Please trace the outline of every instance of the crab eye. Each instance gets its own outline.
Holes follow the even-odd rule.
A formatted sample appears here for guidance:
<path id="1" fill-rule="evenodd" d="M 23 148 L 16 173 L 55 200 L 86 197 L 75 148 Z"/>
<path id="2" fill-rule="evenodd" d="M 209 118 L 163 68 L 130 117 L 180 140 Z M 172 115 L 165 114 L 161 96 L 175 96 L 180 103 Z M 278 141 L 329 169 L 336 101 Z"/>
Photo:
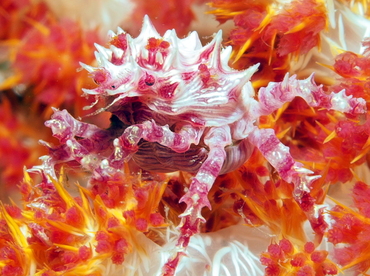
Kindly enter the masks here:
<path id="1" fill-rule="evenodd" d="M 112 85 L 111 88 L 114 89 L 117 87 L 114 85 Z"/>
<path id="2" fill-rule="evenodd" d="M 145 84 L 149 86 L 150 86 L 154 85 L 154 81 L 152 82 L 150 82 L 146 81 Z"/>
<path id="3" fill-rule="evenodd" d="M 146 82 L 144 83 L 148 86 L 150 86 L 154 85 L 155 81 L 155 78 L 151 75 L 149 75 L 147 74 L 144 81 Z"/>

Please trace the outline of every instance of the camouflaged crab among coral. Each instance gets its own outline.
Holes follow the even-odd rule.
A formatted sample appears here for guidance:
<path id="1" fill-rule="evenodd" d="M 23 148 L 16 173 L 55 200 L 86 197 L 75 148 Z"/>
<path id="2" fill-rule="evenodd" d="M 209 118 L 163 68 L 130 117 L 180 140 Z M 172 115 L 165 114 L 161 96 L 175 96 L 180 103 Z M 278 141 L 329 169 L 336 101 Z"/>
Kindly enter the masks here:
<path id="1" fill-rule="evenodd" d="M 207 196 L 218 175 L 234 170 L 241 166 L 256 147 L 284 180 L 294 185 L 293 196 L 317 232 L 322 235 L 321 218 L 322 212 L 317 212 L 314 199 L 310 194 L 312 181 L 319 178 L 290 156 L 289 149 L 280 142 L 272 129 L 258 128 L 258 121 L 261 116 L 268 115 L 296 97 L 301 97 L 309 106 L 335 110 L 355 116 L 366 112 L 366 104 L 363 99 L 345 95 L 344 91 L 329 94 L 324 92 L 322 87 L 315 84 L 312 76 L 304 80 L 298 80 L 293 76 L 286 75 L 282 82 L 272 82 L 265 88 L 261 88 L 256 96 L 249 80 L 258 69 L 258 63 L 243 71 L 233 70 L 228 65 L 232 47 L 222 48 L 220 31 L 209 44 L 202 46 L 196 32 L 183 39 L 178 38 L 174 30 L 167 31 L 163 37 L 158 34 L 146 16 L 141 33 L 136 39 L 119 29 L 117 34 L 110 32 L 111 38 L 108 49 L 96 44 L 98 67 L 81 64 L 89 72 L 97 85 L 95 89 L 84 89 L 85 94 L 95 97 L 95 103 L 104 101 L 105 107 L 100 111 L 109 111 L 112 115 L 110 128 L 105 129 L 74 119 L 66 110 L 60 111 L 55 109 L 52 118 L 46 124 L 60 141 L 60 145 L 54 146 L 45 143 L 50 149 L 50 155 L 43 157 L 43 164 L 32 170 L 41 172 L 45 179 L 51 178 L 58 179 L 54 169 L 56 165 L 76 162 L 92 174 L 89 183 L 91 190 L 97 193 L 122 178 L 125 162 L 134 163 L 143 170 L 157 172 L 188 171 L 194 175 L 181 200 L 188 206 L 181 216 L 180 231 L 175 251 L 163 268 L 163 275 L 174 275 L 178 263 L 193 235 L 199 232 L 199 225 L 205 221 L 201 214 L 203 207 L 211 207 Z M 105 204 L 114 207 L 116 203 L 109 198 L 103 198 Z M 128 212 L 125 219 L 131 218 Z"/>

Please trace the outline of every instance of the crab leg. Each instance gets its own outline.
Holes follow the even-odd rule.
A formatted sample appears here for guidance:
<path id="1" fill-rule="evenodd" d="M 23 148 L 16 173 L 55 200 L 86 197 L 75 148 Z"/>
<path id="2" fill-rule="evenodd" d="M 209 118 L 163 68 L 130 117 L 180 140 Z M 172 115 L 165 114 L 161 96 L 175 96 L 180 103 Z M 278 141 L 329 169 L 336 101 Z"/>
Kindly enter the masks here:
<path id="1" fill-rule="evenodd" d="M 51 129 L 54 137 L 55 137 L 59 140 L 61 144 L 55 147 L 46 142 L 41 141 L 42 144 L 49 148 L 49 155 L 42 157 L 43 162 L 43 166 L 36 166 L 30 171 L 42 169 L 46 172 L 46 174 L 56 179 L 57 178 L 53 167 L 58 163 L 64 163 L 75 160 L 81 164 L 86 169 L 92 170 L 98 166 L 101 161 L 95 153 L 98 152 L 103 152 L 109 149 L 112 140 L 120 134 L 117 133 L 122 133 L 122 129 L 118 126 L 106 130 L 98 128 L 97 126 L 74 119 L 66 110 L 61 110 L 53 109 L 54 111 L 53 117 L 44 124 Z"/>
<path id="2" fill-rule="evenodd" d="M 184 202 L 187 204 L 187 208 L 184 213 L 180 215 L 182 219 L 179 226 L 180 234 L 177 245 L 178 252 L 176 253 L 175 257 L 167 262 L 164 267 L 164 275 L 169 276 L 174 274 L 181 255 L 183 255 L 183 250 L 187 247 L 191 237 L 199 232 L 199 227 L 200 223 L 205 221 L 201 215 L 201 211 L 204 206 L 211 208 L 208 198 L 208 193 L 221 170 L 226 157 L 225 147 L 232 143 L 229 126 L 222 126 L 224 127 L 212 128 L 205 136 L 204 142 L 209 147 L 209 151 L 207 159 L 202 165 L 196 175 L 193 179 L 186 194 L 181 198 L 180 202 Z"/>
<path id="3" fill-rule="evenodd" d="M 171 149 L 176 152 L 181 153 L 185 152 L 189 149 L 191 144 L 198 144 L 204 129 L 196 128 L 190 125 L 185 125 L 176 133 L 170 130 L 169 125 L 161 126 L 157 125 L 154 120 L 146 121 L 140 124 L 133 125 L 127 128 L 121 136 L 114 140 L 115 151 L 114 158 L 116 160 L 121 160 L 128 161 L 138 149 L 138 144 L 141 139 L 143 139 L 149 142 L 156 142 Z"/>
<path id="4" fill-rule="evenodd" d="M 258 93 L 259 105 L 259 110 L 255 113 L 257 117 L 270 114 L 277 109 L 281 107 L 284 103 L 291 102 L 296 97 L 302 97 L 310 107 L 319 107 L 338 111 L 353 114 L 351 115 L 362 114 L 366 112 L 366 103 L 364 99 L 360 98 L 354 98 L 351 96 L 347 96 L 343 90 L 337 93 L 326 94 L 321 86 L 316 85 L 314 81 L 314 75 L 312 74 L 309 78 L 302 80 L 297 80 L 295 75 L 289 77 L 289 74 L 286 74 L 282 82 L 272 82 L 265 88 L 261 88 Z"/>
<path id="5" fill-rule="evenodd" d="M 295 161 L 289 152 L 289 148 L 283 145 L 275 135 L 274 130 L 270 129 L 256 129 L 249 135 L 248 140 L 257 147 L 267 160 L 277 171 L 283 180 L 294 184 L 293 197 L 307 217 L 308 220 L 318 239 L 322 238 L 327 225 L 323 216 L 323 208 L 315 208 L 315 200 L 310 193 L 310 186 L 314 180 L 321 177 L 317 175 L 313 175 L 312 171 L 305 169 L 301 163 Z"/>
<path id="6" fill-rule="evenodd" d="M 266 159 L 277 171 L 282 178 L 283 179 L 288 182 L 297 182 L 297 177 L 303 180 L 302 175 L 312 174 L 313 172 L 307 169 L 303 168 L 302 164 L 294 160 L 289 151 L 289 147 L 283 145 L 280 141 L 276 136 L 273 129 L 260 129 L 256 128 L 249 136 L 249 140 L 253 145 L 257 147 Z M 314 179 L 319 178 L 316 176 L 309 177 L 304 177 L 305 181 L 301 181 L 296 183 L 295 190 L 295 196 L 299 197 L 304 192 L 310 192 L 309 185 Z"/>

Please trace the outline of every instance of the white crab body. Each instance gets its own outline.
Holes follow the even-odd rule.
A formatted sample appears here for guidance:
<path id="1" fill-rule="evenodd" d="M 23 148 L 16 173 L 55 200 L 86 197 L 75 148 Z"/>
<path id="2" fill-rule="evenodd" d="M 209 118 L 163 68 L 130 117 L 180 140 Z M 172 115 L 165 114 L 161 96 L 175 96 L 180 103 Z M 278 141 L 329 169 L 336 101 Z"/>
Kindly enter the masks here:
<path id="1" fill-rule="evenodd" d="M 98 51 L 96 55 L 99 67 L 95 68 L 82 64 L 96 78 L 97 74 L 99 87 L 91 90 L 84 89 L 85 93 L 95 95 L 99 97 L 115 97 L 109 107 L 124 99 L 135 97 L 139 97 L 139 101 L 144 103 L 152 110 L 157 113 L 170 116 L 180 116 L 182 121 L 187 120 L 192 123 L 206 127 L 228 125 L 241 119 L 249 108 L 254 91 L 249 82 L 250 77 L 257 69 L 259 65 L 255 65 L 244 71 L 238 71 L 229 67 L 228 63 L 231 52 L 231 47 L 222 49 L 221 45 L 222 37 L 220 30 L 209 44 L 203 47 L 196 32 L 181 40 L 177 36 L 175 30 L 167 31 L 162 38 L 156 31 L 147 16 L 145 17 L 142 32 L 137 38 L 132 38 L 119 29 L 117 34 L 111 33 L 112 40 L 117 39 L 126 39 L 126 43 L 120 48 L 111 44 L 109 49 L 97 46 Z M 102 81 L 98 78 L 102 75 L 106 78 Z"/>

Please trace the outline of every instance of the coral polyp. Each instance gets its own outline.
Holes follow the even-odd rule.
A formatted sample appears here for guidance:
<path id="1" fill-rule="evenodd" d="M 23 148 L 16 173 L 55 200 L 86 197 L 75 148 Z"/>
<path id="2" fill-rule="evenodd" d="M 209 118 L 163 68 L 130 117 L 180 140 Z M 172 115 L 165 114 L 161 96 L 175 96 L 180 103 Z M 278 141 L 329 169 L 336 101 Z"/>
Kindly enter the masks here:
<path id="1" fill-rule="evenodd" d="M 202 208 L 211 206 L 207 196 L 218 176 L 239 168 L 250 156 L 256 147 L 266 160 L 272 165 L 283 180 L 294 185 L 293 196 L 317 233 L 322 235 L 322 212 L 315 212 L 315 200 L 310 194 L 312 182 L 319 177 L 291 157 L 288 147 L 281 143 L 273 129 L 258 127 L 260 116 L 269 115 L 296 97 L 301 97 L 310 107 L 330 109 L 350 114 L 352 117 L 367 112 L 364 99 L 348 96 L 342 91 L 338 93 L 326 93 L 321 86 L 315 84 L 312 76 L 303 80 L 297 80 L 295 76 L 286 75 L 282 82 L 272 82 L 256 95 L 249 79 L 258 69 L 258 63 L 241 72 L 230 68 L 228 62 L 232 51 L 231 47 L 223 48 L 221 34 L 217 33 L 209 44 L 202 46 L 196 31 L 183 39 L 179 39 L 174 30 L 167 31 L 163 37 L 159 35 L 147 17 L 145 17 L 141 34 L 136 39 L 119 29 L 117 34 L 110 32 L 111 40 L 107 49 L 96 44 L 97 67 L 82 64 L 96 83 L 96 89 L 84 89 L 85 95 L 91 95 L 105 106 L 100 110 L 112 113 L 110 128 L 104 129 L 75 119 L 66 110 L 60 111 L 55 109 L 52 118 L 46 124 L 60 142 L 59 147 L 46 144 L 50 149 L 50 155 L 43 157 L 44 164 L 33 170 L 41 170 L 44 176 L 57 177 L 53 167 L 58 164 L 76 162 L 92 174 L 88 185 L 98 193 L 123 179 L 125 163 L 134 161 L 143 171 L 168 172 L 180 170 L 190 172 L 194 175 L 180 202 L 186 203 L 186 209 L 180 216 L 179 235 L 175 251 L 163 268 L 163 275 L 174 275 L 178 263 L 192 236 L 198 233 L 200 224 L 205 221 L 201 214 Z M 104 202 L 112 207 L 119 203 L 108 199 Z"/>

